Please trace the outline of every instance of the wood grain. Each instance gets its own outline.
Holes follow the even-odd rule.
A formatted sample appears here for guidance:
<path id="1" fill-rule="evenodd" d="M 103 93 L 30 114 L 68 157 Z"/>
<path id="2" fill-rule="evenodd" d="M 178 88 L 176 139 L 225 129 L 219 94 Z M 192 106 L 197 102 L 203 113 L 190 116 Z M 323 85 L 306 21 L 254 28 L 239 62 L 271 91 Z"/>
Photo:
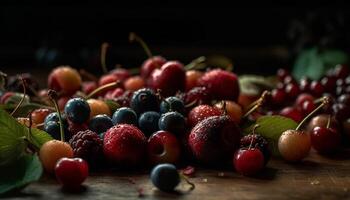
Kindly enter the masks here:
<path id="1" fill-rule="evenodd" d="M 5 198 L 14 199 L 82 199 L 86 200 L 109 199 L 187 199 L 195 200 L 220 199 L 226 200 L 231 199 L 249 200 L 254 199 L 320 199 L 350 199 L 350 151 L 346 150 L 331 158 L 327 158 L 320 156 L 315 153 L 311 153 L 309 157 L 302 162 L 297 164 L 290 164 L 278 159 L 270 161 L 267 168 L 256 178 L 243 177 L 232 171 L 221 171 L 205 169 L 197 169 L 195 177 L 190 179 L 196 184 L 196 188 L 191 191 L 186 183 L 182 182 L 175 193 L 167 193 L 161 192 L 154 188 L 149 180 L 148 172 L 133 172 L 95 173 L 91 175 L 85 183 L 84 189 L 77 193 L 73 193 L 63 190 L 56 182 L 53 178 L 45 177 L 39 182 L 30 185 L 21 192 Z M 139 190 L 142 190 L 143 196 L 139 197 Z"/>

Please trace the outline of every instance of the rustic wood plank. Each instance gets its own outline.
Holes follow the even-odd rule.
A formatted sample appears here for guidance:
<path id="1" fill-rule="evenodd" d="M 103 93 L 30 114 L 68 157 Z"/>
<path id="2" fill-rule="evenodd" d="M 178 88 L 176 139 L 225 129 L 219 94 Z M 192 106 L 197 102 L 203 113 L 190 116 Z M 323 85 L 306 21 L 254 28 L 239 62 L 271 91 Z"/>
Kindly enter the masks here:
<path id="1" fill-rule="evenodd" d="M 326 158 L 313 153 L 301 163 L 295 164 L 290 164 L 278 159 L 274 159 L 269 163 L 267 168 L 257 178 L 244 177 L 232 171 L 221 171 L 206 169 L 198 169 L 195 177 L 190 179 L 196 184 L 195 190 L 189 191 L 189 186 L 183 183 L 177 188 L 177 192 L 169 193 L 160 192 L 152 186 L 147 172 L 133 172 L 95 173 L 91 175 L 85 183 L 85 189 L 78 193 L 70 193 L 61 189 L 53 178 L 43 178 L 40 182 L 32 184 L 26 188 L 20 193 L 8 198 L 15 199 L 82 199 L 86 200 L 95 199 L 140 199 L 138 191 L 141 187 L 144 195 L 142 199 L 198 199 L 202 200 L 211 199 L 239 199 L 243 200 L 260 199 L 296 199 L 300 200 L 307 199 L 350 199 L 350 151 L 345 151 L 340 153 L 332 158 Z"/>

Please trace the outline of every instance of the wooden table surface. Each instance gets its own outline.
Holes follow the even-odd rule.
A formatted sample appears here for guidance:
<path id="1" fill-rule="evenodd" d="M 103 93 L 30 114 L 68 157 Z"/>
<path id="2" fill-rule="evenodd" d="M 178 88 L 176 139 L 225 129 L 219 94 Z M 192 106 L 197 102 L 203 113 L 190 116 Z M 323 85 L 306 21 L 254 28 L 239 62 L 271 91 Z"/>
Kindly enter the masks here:
<path id="1" fill-rule="evenodd" d="M 350 150 L 347 150 L 332 158 L 326 158 L 318 155 L 312 152 L 309 157 L 302 162 L 297 164 L 289 164 L 281 160 L 277 159 L 270 161 L 267 168 L 256 178 L 243 177 L 232 171 L 219 171 L 204 169 L 196 169 L 196 176 L 190 179 L 195 183 L 196 187 L 194 190 L 189 190 L 189 186 L 183 181 L 174 193 L 168 193 L 160 192 L 152 186 L 147 173 L 136 172 L 126 173 L 100 173 L 92 174 L 85 183 L 84 189 L 77 193 L 71 193 L 64 190 L 51 178 L 44 178 L 39 182 L 32 184 L 27 187 L 19 194 L 5 198 L 14 199 L 79 199 L 85 200 L 110 199 L 189 199 L 193 200 L 198 199 L 202 200 L 213 199 L 238 199 L 242 200 L 249 199 L 335 199 L 350 199 Z M 139 196 L 139 190 L 142 190 L 143 197 Z"/>

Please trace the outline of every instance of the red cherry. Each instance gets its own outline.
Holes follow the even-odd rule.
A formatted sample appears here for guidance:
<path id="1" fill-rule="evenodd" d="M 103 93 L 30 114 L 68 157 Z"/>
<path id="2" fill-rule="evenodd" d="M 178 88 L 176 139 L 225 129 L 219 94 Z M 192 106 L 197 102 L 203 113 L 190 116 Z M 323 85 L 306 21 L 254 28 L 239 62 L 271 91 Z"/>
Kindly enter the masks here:
<path id="1" fill-rule="evenodd" d="M 350 73 L 350 70 L 347 65 L 341 64 L 338 65 L 337 64 L 334 70 L 334 76 L 339 79 L 339 78 L 343 79 L 347 77 Z"/>
<path id="2" fill-rule="evenodd" d="M 321 83 L 324 88 L 325 92 L 334 93 L 334 89 L 336 85 L 337 79 L 334 77 L 328 76 L 330 77 L 325 76 L 327 77 L 323 77 L 321 80 Z"/>
<path id="3" fill-rule="evenodd" d="M 302 105 L 301 109 L 304 114 L 305 115 L 306 115 L 312 112 L 316 107 L 316 105 L 312 102 L 314 101 L 304 101 Z"/>
<path id="4" fill-rule="evenodd" d="M 169 163 L 176 164 L 179 160 L 180 159 L 181 147 L 179 142 L 175 135 L 169 132 L 165 131 L 159 131 L 155 133 L 148 139 L 148 143 L 147 145 L 148 149 L 148 153 L 149 159 L 152 164 Z"/>
<path id="5" fill-rule="evenodd" d="M 112 99 L 117 98 L 123 95 L 124 93 L 124 89 L 120 88 L 115 88 L 114 90 L 110 90 L 105 94 L 105 98 L 108 99 Z"/>
<path id="6" fill-rule="evenodd" d="M 280 115 L 282 115 L 282 116 L 290 118 L 297 122 L 300 122 L 303 118 L 304 117 L 301 111 L 298 109 L 294 107 L 287 107 L 285 108 L 280 111 Z"/>
<path id="7" fill-rule="evenodd" d="M 301 108 L 302 107 L 304 102 L 307 101 L 312 101 L 312 102 L 314 101 L 314 97 L 311 95 L 307 93 L 303 93 L 301 94 L 297 97 L 295 105 Z"/>
<path id="8" fill-rule="evenodd" d="M 96 89 L 98 88 L 96 87 L 98 87 L 96 82 L 92 81 L 86 81 L 82 83 L 82 90 L 84 93 L 85 94 L 89 94 Z"/>
<path id="9" fill-rule="evenodd" d="M 126 80 L 126 79 L 130 77 L 130 75 L 129 70 L 121 68 L 117 68 L 117 69 L 112 70 L 108 73 L 113 75 L 118 79 L 116 80 L 120 80 L 122 82 Z"/>
<path id="10" fill-rule="evenodd" d="M 61 158 L 57 163 L 55 167 L 55 174 L 57 179 L 63 186 L 68 188 L 69 189 L 78 189 L 79 187 L 85 180 L 88 177 L 89 169 L 87 162 L 80 158 Z"/>
<path id="11" fill-rule="evenodd" d="M 203 74 L 203 72 L 195 70 L 191 70 L 186 72 L 186 91 L 188 91 L 197 86 L 198 85 L 197 83 L 199 79 Z"/>
<path id="12" fill-rule="evenodd" d="M 271 93 L 271 97 L 272 101 L 273 104 L 282 105 L 284 102 L 285 104 L 286 95 L 286 91 L 285 93 L 284 89 L 273 89 Z"/>
<path id="13" fill-rule="evenodd" d="M 292 84 L 297 84 L 296 80 L 290 75 L 289 75 L 285 77 L 283 81 L 283 82 L 285 85 Z"/>
<path id="14" fill-rule="evenodd" d="M 141 67 L 141 71 L 140 74 L 142 78 L 147 79 L 155 69 L 159 68 L 167 62 L 166 59 L 160 56 L 152 56 L 154 57 L 149 58 L 143 63 Z"/>
<path id="15" fill-rule="evenodd" d="M 219 109 L 219 108 L 207 105 L 199 105 L 191 110 L 188 115 L 188 124 L 192 127 L 193 127 L 201 121 L 212 116 L 218 116 L 222 115 L 222 110 Z"/>
<path id="16" fill-rule="evenodd" d="M 310 84 L 311 84 L 311 80 L 307 77 L 302 77 L 304 78 L 301 78 L 299 83 L 299 87 L 301 91 L 302 92 L 309 92 Z"/>
<path id="17" fill-rule="evenodd" d="M 264 157 L 261 151 L 257 148 L 241 148 L 235 153 L 233 161 L 233 164 L 237 172 L 244 175 L 249 176 L 254 175 L 264 168 Z"/>
<path id="18" fill-rule="evenodd" d="M 300 91 L 299 86 L 297 84 L 291 83 L 287 85 L 285 89 L 286 95 L 290 98 L 295 98 L 299 95 Z"/>
<path id="19" fill-rule="evenodd" d="M 283 81 L 284 80 L 286 76 L 290 75 L 290 73 L 285 69 L 281 68 L 277 70 L 277 78 L 281 81 Z"/>
<path id="20" fill-rule="evenodd" d="M 324 127 L 316 127 L 310 132 L 311 138 L 311 142 L 312 146 L 317 152 L 322 153 L 330 153 L 336 150 L 340 143 L 341 136 L 340 135 L 336 130 L 336 129 Z"/>
<path id="21" fill-rule="evenodd" d="M 324 87 L 320 82 L 316 81 L 312 81 L 311 85 L 310 86 L 310 91 L 314 96 L 318 97 L 323 96 L 321 95 L 325 92 L 325 88 Z"/>

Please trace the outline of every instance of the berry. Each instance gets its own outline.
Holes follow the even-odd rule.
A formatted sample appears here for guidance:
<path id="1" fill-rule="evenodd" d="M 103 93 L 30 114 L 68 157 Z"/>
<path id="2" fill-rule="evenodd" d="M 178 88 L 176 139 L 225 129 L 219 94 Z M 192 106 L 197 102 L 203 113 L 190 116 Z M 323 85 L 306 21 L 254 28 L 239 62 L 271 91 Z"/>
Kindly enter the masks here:
<path id="1" fill-rule="evenodd" d="M 195 126 L 197 124 L 201 121 L 212 116 L 218 116 L 222 115 L 222 110 L 219 109 L 219 108 L 207 105 L 199 105 L 191 110 L 188 115 L 188 122 L 191 127 Z"/>
<path id="2" fill-rule="evenodd" d="M 57 163 L 55 167 L 55 174 L 58 181 L 66 188 L 70 190 L 74 190 L 79 189 L 80 186 L 85 180 L 88 177 L 89 169 L 87 162 L 80 158 L 68 158 L 64 157 L 66 158 L 61 158 Z"/>
<path id="3" fill-rule="evenodd" d="M 90 109 L 89 105 L 84 99 L 80 98 L 72 98 L 74 99 L 70 99 L 65 106 L 64 110 L 66 114 L 68 119 L 74 123 L 76 123 L 80 124 L 85 122 L 89 119 L 90 115 Z"/>
<path id="4" fill-rule="evenodd" d="M 308 92 L 309 92 L 311 81 L 308 77 L 304 77 L 300 79 L 299 85 L 300 91 L 305 93 Z"/>
<path id="5" fill-rule="evenodd" d="M 281 115 L 288 118 L 292 119 L 297 122 L 300 122 L 303 118 L 304 117 L 301 111 L 298 109 L 294 107 L 287 107 L 285 108 L 280 111 L 280 115 Z"/>
<path id="6" fill-rule="evenodd" d="M 239 147 L 240 137 L 241 136 L 240 131 L 237 125 L 227 116 L 214 116 L 203 120 L 196 125 L 191 131 L 188 137 L 188 144 L 191 151 L 197 160 L 203 163 L 211 165 L 216 165 L 222 163 L 222 161 L 227 161 L 232 158 L 235 151 Z"/>
<path id="7" fill-rule="evenodd" d="M 179 98 L 183 101 L 185 105 L 191 104 L 194 102 L 196 102 L 195 106 L 196 105 L 205 104 L 209 104 L 211 100 L 211 98 L 209 94 L 209 90 L 207 88 L 203 87 L 194 87 L 189 91 L 179 96 Z"/>
<path id="8" fill-rule="evenodd" d="M 54 172 L 54 169 L 56 164 L 58 160 L 64 157 L 72 158 L 74 155 L 73 150 L 69 144 L 58 140 L 50 140 L 42 145 L 39 152 L 39 157 L 44 168 L 47 172 L 52 173 Z"/>
<path id="9" fill-rule="evenodd" d="M 144 79 L 139 76 L 134 76 L 129 78 L 124 82 L 124 86 L 125 90 L 136 91 L 142 88 L 144 88 L 145 84 L 145 83 Z"/>
<path id="10" fill-rule="evenodd" d="M 140 73 L 142 78 L 146 79 L 150 76 L 155 69 L 159 68 L 165 64 L 167 62 L 166 59 L 160 56 L 153 56 L 153 57 L 148 59 L 142 64 Z"/>
<path id="11" fill-rule="evenodd" d="M 188 91 L 197 86 L 198 85 L 198 81 L 203 74 L 203 72 L 195 70 L 188 70 L 190 71 L 186 71 L 186 91 Z"/>
<path id="12" fill-rule="evenodd" d="M 103 149 L 105 157 L 112 163 L 118 164 L 119 166 L 123 166 L 127 167 L 131 166 L 135 166 L 140 163 L 144 160 L 147 147 L 147 140 L 145 136 L 139 129 L 132 125 L 126 124 L 119 124 L 108 129 L 104 136 L 103 145 Z"/>
<path id="13" fill-rule="evenodd" d="M 290 73 L 285 69 L 281 68 L 277 70 L 277 78 L 281 81 L 283 81 L 286 77 L 290 75 Z"/>
<path id="14" fill-rule="evenodd" d="M 175 166 L 171 164 L 160 164 L 154 167 L 151 172 L 151 180 L 154 186 L 161 190 L 162 191 L 169 192 L 173 191 L 176 186 L 180 183 L 180 176 Z"/>
<path id="15" fill-rule="evenodd" d="M 343 121 L 350 117 L 350 106 L 348 106 L 344 104 L 341 103 L 337 103 L 332 106 L 333 113 L 337 120 L 342 121 Z"/>
<path id="16" fill-rule="evenodd" d="M 329 115 L 327 114 L 321 114 L 312 118 L 309 123 L 307 127 L 307 131 L 310 132 L 316 127 L 326 127 L 328 122 L 328 119 Z M 338 129 L 339 125 L 335 117 L 331 117 L 330 127 L 335 128 L 333 129 Z"/>
<path id="17" fill-rule="evenodd" d="M 104 114 L 108 115 L 109 116 L 111 115 L 111 111 L 109 107 L 104 101 L 96 99 L 88 99 L 87 102 L 89 106 L 91 111 L 90 112 L 90 119 L 97 115 Z"/>
<path id="18" fill-rule="evenodd" d="M 171 163 L 175 164 L 179 161 L 180 157 L 181 149 L 180 143 L 176 137 L 171 133 L 166 131 L 159 131 L 155 133 L 148 139 L 148 145 L 147 143 L 148 150 L 148 154 L 149 160 L 151 164 L 167 163 Z"/>
<path id="19" fill-rule="evenodd" d="M 81 131 L 76 134 L 70 139 L 69 143 L 71 146 L 74 152 L 74 156 L 77 157 L 81 158 L 85 160 L 90 164 L 94 165 L 98 164 L 95 162 L 101 157 L 102 153 L 102 141 L 100 137 L 94 132 L 90 130 L 84 130 L 86 131 Z"/>
<path id="20" fill-rule="evenodd" d="M 241 148 L 235 153 L 233 161 L 233 164 L 237 172 L 244 175 L 249 176 L 255 175 L 257 173 L 264 167 L 264 157 L 262 153 L 259 148 Z"/>
<path id="21" fill-rule="evenodd" d="M 81 78 L 78 72 L 74 69 L 68 66 L 60 66 L 56 68 L 49 74 L 48 79 L 48 87 L 62 94 L 63 95 L 71 95 L 73 94 L 80 89 L 81 85 Z"/>
<path id="22" fill-rule="evenodd" d="M 104 114 L 100 115 L 97 115 L 90 120 L 89 123 L 89 129 L 94 132 L 99 133 L 105 132 L 106 131 L 113 126 L 113 123 L 110 117 Z"/>
<path id="23" fill-rule="evenodd" d="M 25 82 L 26 93 L 31 96 L 34 95 L 34 91 L 37 91 L 39 88 L 39 84 L 36 78 L 34 77 L 29 73 L 24 73 L 8 77 L 7 82 L 7 88 L 6 86 L 7 91 L 19 92 L 23 92 L 22 78 Z"/>
<path id="24" fill-rule="evenodd" d="M 185 110 L 184 102 L 177 97 L 173 96 L 171 97 L 169 97 L 162 101 L 160 105 L 160 113 L 163 113 L 161 114 L 171 111 L 176 111 L 182 114 L 184 114 Z"/>
<path id="25" fill-rule="evenodd" d="M 152 73 L 150 77 L 150 81 L 149 83 L 151 88 L 155 90 L 161 90 L 161 94 L 166 97 L 177 94 L 176 93 L 176 92 L 185 90 L 186 78 L 185 71 L 183 66 L 180 62 L 174 61 L 169 61 L 163 65 L 160 69 L 155 69 Z"/>
<path id="26" fill-rule="evenodd" d="M 257 148 L 263 153 L 264 159 L 264 165 L 266 165 L 268 161 L 269 161 L 271 157 L 271 153 L 269 149 L 269 145 L 267 140 L 265 138 L 258 134 L 249 134 L 251 135 L 247 135 L 241 138 L 240 142 L 240 146 L 242 147 L 249 148 L 250 146 L 256 148 Z"/>
<path id="27" fill-rule="evenodd" d="M 160 118 L 160 114 L 156 112 L 152 111 L 149 111 L 142 114 L 141 115 L 138 121 L 138 125 L 141 131 L 147 136 L 149 136 L 155 132 L 159 130 L 158 123 L 158 122 Z"/>
<path id="28" fill-rule="evenodd" d="M 293 99 L 297 97 L 299 95 L 300 91 L 299 86 L 296 84 L 291 83 L 287 85 L 285 89 L 286 94 L 288 97 L 289 98 L 293 98 Z"/>
<path id="29" fill-rule="evenodd" d="M 303 131 L 293 130 L 288 130 L 283 132 L 279 139 L 278 144 L 278 148 L 281 155 L 285 160 L 293 162 L 301 160 L 307 156 L 310 150 L 311 146 L 310 135 Z"/>
<path id="30" fill-rule="evenodd" d="M 113 74 L 106 74 L 102 76 L 101 76 L 98 83 L 100 83 L 97 85 L 101 86 L 111 83 L 117 82 L 118 81 L 122 82 L 119 77 Z"/>
<path id="31" fill-rule="evenodd" d="M 98 86 L 96 82 L 94 81 L 84 81 L 82 84 L 82 90 L 84 94 L 89 94 L 95 90 L 95 88 L 96 90 Z"/>
<path id="32" fill-rule="evenodd" d="M 88 129 L 88 125 L 86 123 L 80 124 L 73 123 L 69 121 L 68 124 L 69 124 L 68 129 L 68 130 L 71 135 L 75 135 L 76 134 L 80 131 L 84 131 Z M 68 138 L 67 142 L 69 140 Z"/>
<path id="33" fill-rule="evenodd" d="M 168 131 L 177 136 L 181 136 L 185 133 L 186 129 L 186 124 L 185 119 L 183 115 L 175 111 L 176 112 L 168 112 L 164 114 L 162 114 L 158 122 L 159 129 L 161 130 Z"/>
<path id="34" fill-rule="evenodd" d="M 281 105 L 283 105 L 285 102 L 287 96 L 286 95 L 286 91 L 285 93 L 284 89 L 273 89 L 271 93 L 271 96 L 272 104 Z"/>
<path id="35" fill-rule="evenodd" d="M 316 105 L 312 102 L 314 101 L 307 101 L 303 102 L 301 109 L 301 111 L 302 111 L 304 115 L 306 115 L 312 112 L 316 107 Z"/>
<path id="36" fill-rule="evenodd" d="M 119 97 L 123 95 L 124 93 L 124 89 L 120 88 L 116 88 L 113 90 L 109 90 L 105 95 L 105 99 L 114 99 Z"/>
<path id="37" fill-rule="evenodd" d="M 340 143 L 341 137 L 341 136 L 337 131 L 336 129 L 324 127 L 315 127 L 311 132 L 310 134 L 311 138 L 311 142 L 312 146 L 317 152 L 322 153 L 330 153 L 335 151 L 338 147 Z"/>
<path id="38" fill-rule="evenodd" d="M 203 86 L 207 88 L 208 88 L 209 94 L 211 96 L 215 99 L 220 100 L 230 100 L 237 101 L 240 91 L 238 80 L 236 74 L 226 71 L 219 69 L 215 69 L 205 73 L 198 81 L 199 86 Z"/>
<path id="39" fill-rule="evenodd" d="M 321 80 L 321 84 L 324 88 L 325 93 L 326 92 L 333 93 L 337 83 L 337 79 L 334 77 L 328 76 L 330 77 L 325 76 L 327 77 L 323 77 Z"/>
<path id="40" fill-rule="evenodd" d="M 295 79 L 290 75 L 287 75 L 284 79 L 283 81 L 284 85 L 293 84 L 297 85 L 297 83 Z"/>
<path id="41" fill-rule="evenodd" d="M 310 87 L 310 91 L 314 96 L 318 97 L 323 96 L 321 95 L 325 92 L 325 88 L 324 87 L 320 82 L 316 81 L 312 81 Z"/>
<path id="42" fill-rule="evenodd" d="M 241 106 L 235 102 L 231 101 L 225 101 L 226 105 L 225 109 L 227 113 L 228 117 L 229 115 L 231 119 L 238 124 L 240 123 L 242 115 L 243 115 L 243 111 Z M 222 102 L 219 102 L 213 105 L 222 111 L 224 110 L 223 106 L 224 106 Z"/>
<path id="43" fill-rule="evenodd" d="M 129 70 L 121 68 L 117 68 L 112 70 L 108 73 L 114 75 L 116 78 L 122 82 L 126 80 L 126 79 L 130 77 L 130 75 Z"/>
<path id="44" fill-rule="evenodd" d="M 350 70 L 347 65 L 341 64 L 337 65 L 336 64 L 334 71 L 334 73 L 335 77 L 339 79 L 339 78 L 343 79 L 347 77 L 350 73 Z"/>
<path id="45" fill-rule="evenodd" d="M 112 119 L 112 121 L 114 125 L 119 124 L 131 124 L 136 125 L 137 123 L 137 115 L 133 109 L 126 107 L 122 107 L 118 109 L 114 112 Z"/>
<path id="46" fill-rule="evenodd" d="M 157 111 L 159 110 L 158 99 L 156 95 L 153 91 L 153 90 L 146 88 L 138 90 L 134 93 L 131 99 L 130 106 L 138 115 L 142 114 L 143 112 L 150 111 Z"/>
<path id="47" fill-rule="evenodd" d="M 48 121 L 48 122 L 44 124 L 44 131 L 50 134 L 54 139 L 59 140 L 61 139 L 60 131 L 60 127 L 59 122 L 53 121 Z M 69 133 L 68 128 L 67 126 L 64 126 L 65 140 L 69 140 L 71 137 L 71 133 Z"/>
<path id="48" fill-rule="evenodd" d="M 297 106 L 300 108 L 302 107 L 304 102 L 306 101 L 310 101 L 312 102 L 314 101 L 314 97 L 311 95 L 307 93 L 301 93 L 297 98 L 295 104 Z"/>
<path id="49" fill-rule="evenodd" d="M 40 124 L 44 123 L 45 120 L 47 116 L 51 113 L 52 113 L 52 111 L 48 109 L 44 108 L 38 108 L 40 109 L 36 109 L 31 113 L 32 121 L 32 122 L 36 124 Z"/>
<path id="50" fill-rule="evenodd" d="M 126 91 L 120 96 L 115 98 L 114 100 L 122 107 L 130 107 L 131 98 L 133 94 L 131 91 Z"/>
<path id="51" fill-rule="evenodd" d="M 348 106 L 350 106 L 350 94 L 344 94 L 340 96 L 339 96 L 337 100 L 338 102 Z"/>

